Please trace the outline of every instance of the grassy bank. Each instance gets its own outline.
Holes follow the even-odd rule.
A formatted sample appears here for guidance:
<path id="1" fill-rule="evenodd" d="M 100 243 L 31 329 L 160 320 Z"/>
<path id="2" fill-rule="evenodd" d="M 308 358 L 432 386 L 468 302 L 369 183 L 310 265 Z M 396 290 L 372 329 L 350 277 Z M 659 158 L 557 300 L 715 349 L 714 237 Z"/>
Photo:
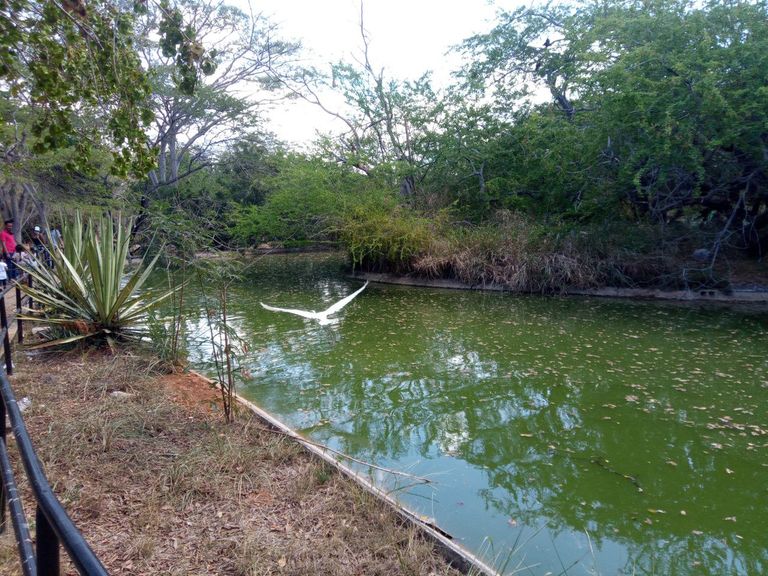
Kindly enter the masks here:
<path id="1" fill-rule="evenodd" d="M 693 289 L 712 287 L 727 289 L 731 281 L 733 262 L 721 257 L 716 265 L 692 257 L 697 246 L 707 245 L 703 233 L 678 228 L 610 222 L 595 224 L 542 223 L 511 211 L 499 211 L 493 219 L 481 225 L 457 222 L 446 212 L 437 217 L 423 217 L 410 210 L 402 209 L 393 213 L 358 212 L 349 216 L 341 228 L 341 236 L 356 270 L 399 274 L 434 279 L 449 279 L 472 285 L 496 284 L 512 291 L 543 293 L 554 293 L 567 289 L 586 289 L 606 287 L 632 288 Z"/>
<path id="2" fill-rule="evenodd" d="M 415 529 L 402 525 L 392 511 L 285 438 L 264 431 L 262 423 L 243 413 L 234 425 L 225 425 L 215 406 L 216 394 L 187 375 L 164 376 L 153 370 L 152 361 L 140 356 L 80 352 L 21 359 L 12 383 L 18 397 L 30 397 L 31 405 L 24 415 L 38 453 L 57 495 L 111 574 L 229 574 L 234 575 L 279 574 L 387 574 L 456 574 Z M 19 574 L 13 541 L 7 533 L 0 540 L 0 574 Z M 28 498 L 24 509 L 34 510 Z"/>

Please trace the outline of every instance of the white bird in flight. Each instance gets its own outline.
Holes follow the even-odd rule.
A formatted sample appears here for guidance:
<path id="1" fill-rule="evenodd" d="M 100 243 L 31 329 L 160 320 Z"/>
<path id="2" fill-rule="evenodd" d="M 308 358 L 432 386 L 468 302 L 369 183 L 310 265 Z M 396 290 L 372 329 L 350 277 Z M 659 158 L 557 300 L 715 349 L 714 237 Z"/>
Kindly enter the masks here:
<path id="1" fill-rule="evenodd" d="M 318 320 L 321 325 L 331 324 L 335 321 L 327 317 L 337 313 L 348 304 L 367 287 L 369 282 L 367 280 L 365 285 L 356 291 L 337 302 L 325 310 L 320 312 L 275 307 L 260 303 L 262 307 L 270 311 L 285 312 L 298 315 L 309 319 Z"/>

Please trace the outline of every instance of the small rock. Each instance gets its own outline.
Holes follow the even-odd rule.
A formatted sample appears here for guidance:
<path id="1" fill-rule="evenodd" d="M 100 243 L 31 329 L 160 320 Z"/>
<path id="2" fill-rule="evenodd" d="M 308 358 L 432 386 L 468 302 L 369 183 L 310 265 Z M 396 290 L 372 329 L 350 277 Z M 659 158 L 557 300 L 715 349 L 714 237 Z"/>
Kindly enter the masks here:
<path id="1" fill-rule="evenodd" d="M 110 396 L 117 399 L 126 400 L 133 397 L 135 395 L 133 394 L 122 391 L 114 391 L 110 393 Z"/>
<path id="2" fill-rule="evenodd" d="M 29 397 L 25 397 L 16 403 L 19 409 L 21 413 L 25 411 L 31 406 L 32 402 L 30 398 Z"/>

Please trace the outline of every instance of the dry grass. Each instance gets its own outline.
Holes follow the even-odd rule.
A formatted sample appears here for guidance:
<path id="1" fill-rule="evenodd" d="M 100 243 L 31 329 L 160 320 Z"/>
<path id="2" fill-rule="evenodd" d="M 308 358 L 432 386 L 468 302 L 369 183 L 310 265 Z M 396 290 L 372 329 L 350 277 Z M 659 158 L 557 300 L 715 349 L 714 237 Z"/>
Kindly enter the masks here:
<path id="1" fill-rule="evenodd" d="M 565 288 L 592 288 L 602 286 L 643 286 L 676 285 L 681 281 L 680 264 L 673 253 L 665 254 L 647 246 L 640 250 L 630 250 L 617 239 L 615 230 L 610 234 L 597 230 L 564 233 L 560 234 L 515 213 L 501 210 L 490 224 L 473 227 L 443 227 L 424 250 L 408 262 L 413 273 L 430 278 L 451 278 L 475 286 L 493 284 L 518 292 L 555 293 Z"/>
<path id="2" fill-rule="evenodd" d="M 290 441 L 262 430 L 260 424 L 247 415 L 228 427 L 204 405 L 193 406 L 173 400 L 178 397 L 142 356 L 71 353 L 58 356 L 42 356 L 19 362 L 13 384 L 18 397 L 28 396 L 33 402 L 24 417 L 55 491 L 111 574 L 343 575 L 456 574 L 417 531 L 401 524 L 393 512 Z M 18 574 L 12 541 L 7 535 L 0 538 L 0 574 Z M 132 396 L 117 398 L 110 394 L 117 390 Z M 200 389 L 201 396 L 210 396 L 210 390 Z"/>
<path id="3" fill-rule="evenodd" d="M 444 237 L 433 241 L 428 251 L 413 259 L 412 268 L 417 274 L 433 278 L 442 277 L 454 278 L 469 285 L 497 284 L 513 291 L 530 292 L 556 292 L 565 287 L 591 287 L 600 284 L 600 279 L 594 263 L 587 255 L 571 246 L 555 246 L 551 238 L 534 235 L 535 230 L 529 222 L 511 213 L 503 213 L 492 226 L 448 230 Z"/>
<path id="4" fill-rule="evenodd" d="M 354 268 L 369 272 L 381 272 L 430 278 L 453 279 L 472 286 L 497 285 L 516 292 L 556 293 L 568 288 L 593 288 L 607 286 L 680 288 L 687 284 L 682 270 L 687 267 L 686 258 L 692 251 L 680 238 L 656 225 L 627 224 L 617 220 L 587 224 L 568 221 L 542 222 L 508 210 L 498 210 L 491 219 L 481 224 L 453 221 L 449 210 L 440 211 L 427 217 L 402 207 L 396 211 L 355 213 L 347 218 L 341 232 L 341 237 L 349 252 Z"/>

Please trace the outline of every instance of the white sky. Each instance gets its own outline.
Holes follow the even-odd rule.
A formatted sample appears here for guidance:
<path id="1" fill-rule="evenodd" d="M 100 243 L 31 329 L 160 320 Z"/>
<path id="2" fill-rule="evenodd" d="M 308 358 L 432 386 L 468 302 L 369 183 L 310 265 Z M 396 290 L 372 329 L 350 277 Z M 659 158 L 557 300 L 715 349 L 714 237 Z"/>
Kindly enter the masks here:
<path id="1" fill-rule="evenodd" d="M 369 41 L 369 56 L 374 68 L 384 68 L 387 76 L 399 80 L 416 78 L 431 70 L 436 86 L 447 83 L 450 71 L 458 66 L 458 58 L 445 56 L 448 49 L 473 34 L 490 30 L 498 6 L 510 11 L 520 0 L 430 0 L 364 0 L 364 21 Z M 282 38 L 301 41 L 309 61 L 318 68 L 330 70 L 329 63 L 343 59 L 351 62 L 361 54 L 362 46 L 359 27 L 360 0 L 252 0 L 252 8 L 269 16 L 280 28 Z M 307 103 L 292 102 L 269 113 L 270 127 L 281 139 L 297 144 L 306 144 L 313 140 L 317 130 L 328 131 L 335 126 L 327 115 Z"/>

